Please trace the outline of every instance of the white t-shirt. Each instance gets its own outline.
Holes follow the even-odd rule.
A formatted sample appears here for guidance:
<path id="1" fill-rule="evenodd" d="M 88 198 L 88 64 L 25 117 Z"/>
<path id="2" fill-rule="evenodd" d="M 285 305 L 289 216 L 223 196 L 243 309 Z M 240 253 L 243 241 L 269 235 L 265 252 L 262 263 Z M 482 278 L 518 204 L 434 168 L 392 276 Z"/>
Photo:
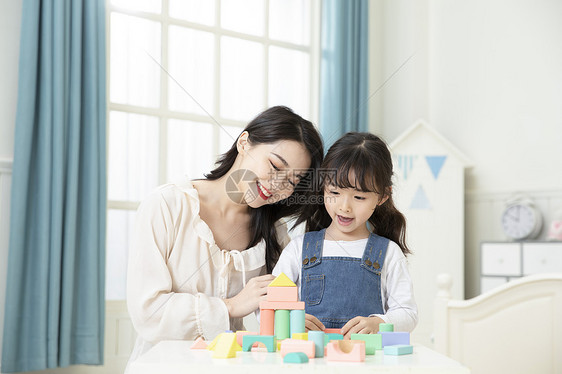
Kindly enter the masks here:
<path id="1" fill-rule="evenodd" d="M 394 242 L 390 240 L 381 273 L 381 298 L 384 311 L 383 315 L 375 314 L 371 316 L 378 316 L 386 322 L 394 324 L 395 331 L 404 331 L 411 332 L 416 325 L 418 320 L 416 304 L 413 293 L 413 288 L 407 265 L 407 261 L 399 246 Z M 300 235 L 292 240 L 283 251 L 273 271 L 273 275 L 277 276 L 283 272 L 298 286 L 300 299 L 302 259 L 302 251 L 304 235 Z M 352 241 L 340 241 L 324 240 L 322 257 L 345 257 L 362 258 L 368 238 Z"/>
<path id="2" fill-rule="evenodd" d="M 130 316 L 138 336 L 129 363 L 161 340 L 195 340 L 200 335 L 208 341 L 226 330 L 243 330 L 242 318 L 229 318 L 227 308 L 222 299 L 234 297 L 243 289 L 243 281 L 265 273 L 265 241 L 241 252 L 218 248 L 209 226 L 199 217 L 199 195 L 189 180 L 177 184 L 168 184 L 160 187 L 141 203 L 137 213 L 135 226 L 130 247 L 127 280 L 127 303 Z M 283 246 L 289 242 L 285 224 L 280 224 L 277 231 L 279 243 Z"/>

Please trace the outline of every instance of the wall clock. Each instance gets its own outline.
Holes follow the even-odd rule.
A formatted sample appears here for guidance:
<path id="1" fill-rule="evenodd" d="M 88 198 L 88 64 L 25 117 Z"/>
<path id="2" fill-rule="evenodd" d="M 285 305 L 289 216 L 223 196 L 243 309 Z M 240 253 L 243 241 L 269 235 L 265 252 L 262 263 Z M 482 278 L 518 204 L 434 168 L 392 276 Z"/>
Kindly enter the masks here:
<path id="1" fill-rule="evenodd" d="M 506 236 L 514 240 L 520 240 L 533 239 L 540 233 L 542 226 L 542 216 L 540 212 L 529 198 L 521 198 L 521 197 L 509 201 L 504 209 L 502 213 L 501 220 L 503 230 Z"/>

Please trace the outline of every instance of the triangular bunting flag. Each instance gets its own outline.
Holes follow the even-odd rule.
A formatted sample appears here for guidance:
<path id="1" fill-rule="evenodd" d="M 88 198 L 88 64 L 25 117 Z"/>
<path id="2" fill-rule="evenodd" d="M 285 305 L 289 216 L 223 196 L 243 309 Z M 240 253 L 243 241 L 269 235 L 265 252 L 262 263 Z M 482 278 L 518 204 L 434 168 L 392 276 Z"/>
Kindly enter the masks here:
<path id="1" fill-rule="evenodd" d="M 409 208 L 411 209 L 424 210 L 429 210 L 431 209 L 431 205 L 424 190 L 422 186 L 420 185 L 417 190 L 415 195 L 411 203 Z"/>
<path id="2" fill-rule="evenodd" d="M 426 160 L 430 168 L 435 179 L 438 179 L 439 174 L 447 157 L 448 156 L 426 156 Z"/>
<path id="3" fill-rule="evenodd" d="M 296 284 L 291 281 L 284 273 L 280 273 L 268 286 L 269 287 L 296 287 Z"/>

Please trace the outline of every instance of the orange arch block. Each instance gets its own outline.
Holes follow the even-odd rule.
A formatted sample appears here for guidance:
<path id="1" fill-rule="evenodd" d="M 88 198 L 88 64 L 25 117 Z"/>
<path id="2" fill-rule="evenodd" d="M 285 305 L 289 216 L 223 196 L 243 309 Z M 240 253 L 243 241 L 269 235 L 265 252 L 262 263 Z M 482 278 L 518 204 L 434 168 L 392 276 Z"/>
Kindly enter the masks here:
<path id="1" fill-rule="evenodd" d="M 335 340 L 329 342 L 327 346 L 327 350 L 326 355 L 327 361 L 338 361 L 357 362 L 361 362 L 365 361 L 365 342 L 357 340 Z"/>

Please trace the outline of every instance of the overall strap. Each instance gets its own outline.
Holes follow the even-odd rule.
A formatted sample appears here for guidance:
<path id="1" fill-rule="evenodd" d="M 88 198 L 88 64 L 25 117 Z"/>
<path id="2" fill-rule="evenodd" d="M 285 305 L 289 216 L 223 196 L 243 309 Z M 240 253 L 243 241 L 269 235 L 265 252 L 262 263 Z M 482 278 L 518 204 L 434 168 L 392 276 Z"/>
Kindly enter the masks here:
<path id="1" fill-rule="evenodd" d="M 379 236 L 373 233 L 369 235 L 368 241 L 363 254 L 361 267 L 380 276 L 384 262 L 389 242 L 389 239 Z"/>
<path id="2" fill-rule="evenodd" d="M 302 253 L 302 261 L 303 269 L 307 269 L 317 265 L 321 263 L 322 259 L 322 252 L 325 233 L 326 228 L 319 231 L 314 231 L 306 233 L 304 237 Z"/>

